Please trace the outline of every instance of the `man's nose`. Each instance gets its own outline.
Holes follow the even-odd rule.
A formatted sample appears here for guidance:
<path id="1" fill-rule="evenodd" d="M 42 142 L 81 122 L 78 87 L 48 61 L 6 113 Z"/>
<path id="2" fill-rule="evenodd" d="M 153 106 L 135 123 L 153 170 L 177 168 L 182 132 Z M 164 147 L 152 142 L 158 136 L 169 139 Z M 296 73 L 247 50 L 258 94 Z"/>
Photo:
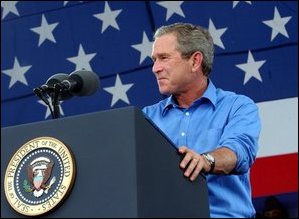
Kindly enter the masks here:
<path id="1" fill-rule="evenodd" d="M 161 70 L 162 72 L 162 67 L 159 63 L 158 61 L 155 61 L 152 68 L 153 73 L 157 73 L 156 74 L 160 72 Z"/>

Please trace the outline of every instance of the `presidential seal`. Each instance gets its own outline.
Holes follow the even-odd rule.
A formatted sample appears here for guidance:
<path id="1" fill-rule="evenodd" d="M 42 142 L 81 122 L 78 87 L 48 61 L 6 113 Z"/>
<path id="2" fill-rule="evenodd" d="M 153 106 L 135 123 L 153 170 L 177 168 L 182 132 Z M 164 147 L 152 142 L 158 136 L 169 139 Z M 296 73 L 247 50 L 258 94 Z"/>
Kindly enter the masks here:
<path id="1" fill-rule="evenodd" d="M 4 182 L 4 189 L 7 200 L 12 208 L 19 213 L 28 216 L 38 216 L 46 213 L 58 206 L 67 196 L 70 192 L 74 182 L 75 176 L 75 162 L 71 152 L 63 142 L 51 137 L 40 137 L 31 140 L 20 147 L 18 151 L 14 154 L 9 163 L 5 173 Z"/>

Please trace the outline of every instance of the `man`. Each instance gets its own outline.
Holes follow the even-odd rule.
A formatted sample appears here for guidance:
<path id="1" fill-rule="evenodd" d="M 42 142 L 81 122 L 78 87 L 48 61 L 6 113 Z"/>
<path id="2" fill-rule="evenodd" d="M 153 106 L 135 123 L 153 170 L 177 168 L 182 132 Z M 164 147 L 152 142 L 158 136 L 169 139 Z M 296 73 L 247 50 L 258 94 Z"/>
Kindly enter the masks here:
<path id="1" fill-rule="evenodd" d="M 258 148 L 258 139 L 260 131 L 260 123 L 257 106 L 250 98 L 216 88 L 209 77 L 212 67 L 214 52 L 214 47 L 212 38 L 208 31 L 202 27 L 184 23 L 178 23 L 159 28 L 155 33 L 152 53 L 153 65 L 152 69 L 156 77 L 160 93 L 171 96 L 154 105 L 145 107 L 143 111 L 174 143 L 183 157 L 180 166 L 184 170 L 184 175 L 193 182 L 201 171 L 206 174 L 209 192 L 209 200 L 211 217 L 255 217 L 255 211 L 251 198 L 251 191 L 249 175 L 249 170 L 255 159 Z"/>

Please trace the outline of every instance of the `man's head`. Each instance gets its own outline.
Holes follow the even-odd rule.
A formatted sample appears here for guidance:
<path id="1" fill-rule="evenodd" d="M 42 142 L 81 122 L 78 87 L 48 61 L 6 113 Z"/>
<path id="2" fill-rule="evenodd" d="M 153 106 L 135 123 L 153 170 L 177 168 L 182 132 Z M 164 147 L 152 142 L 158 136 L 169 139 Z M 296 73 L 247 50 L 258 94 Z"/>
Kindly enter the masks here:
<path id="1" fill-rule="evenodd" d="M 158 39 L 157 38 L 167 34 L 175 34 L 177 41 L 176 47 L 177 51 L 181 53 L 182 58 L 190 58 L 193 53 L 197 51 L 201 52 L 203 56 L 202 65 L 202 70 L 204 75 L 208 76 L 212 69 L 213 60 L 214 56 L 214 46 L 212 37 L 207 29 L 200 26 L 195 25 L 188 23 L 175 23 L 170 25 L 161 27 L 157 29 L 154 35 L 154 40 Z"/>
<path id="2" fill-rule="evenodd" d="M 187 96 L 194 94 L 194 92 L 200 95 L 200 90 L 204 89 L 206 85 L 206 81 L 212 67 L 214 47 L 212 38 L 207 30 L 201 27 L 190 24 L 177 23 L 167 26 L 162 26 L 155 32 L 152 54 L 152 58 L 154 62 L 153 70 L 158 82 L 160 93 L 165 94 L 173 94 L 177 96 L 183 94 Z"/>

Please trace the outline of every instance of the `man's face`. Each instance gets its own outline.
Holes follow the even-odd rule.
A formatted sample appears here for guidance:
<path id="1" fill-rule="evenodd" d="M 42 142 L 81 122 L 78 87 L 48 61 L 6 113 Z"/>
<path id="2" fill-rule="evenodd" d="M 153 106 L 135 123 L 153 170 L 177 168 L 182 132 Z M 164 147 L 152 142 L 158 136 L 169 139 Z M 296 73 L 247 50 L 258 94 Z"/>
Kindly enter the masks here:
<path id="1" fill-rule="evenodd" d="M 188 85 L 192 83 L 193 78 L 191 73 L 192 71 L 192 63 L 191 59 L 182 59 L 180 52 L 177 51 L 176 48 L 177 43 L 176 36 L 172 34 L 167 34 L 157 38 L 153 44 L 152 57 L 154 63 L 152 69 L 157 79 L 159 90 L 161 94 L 178 94 L 183 92 L 188 89 Z"/>

